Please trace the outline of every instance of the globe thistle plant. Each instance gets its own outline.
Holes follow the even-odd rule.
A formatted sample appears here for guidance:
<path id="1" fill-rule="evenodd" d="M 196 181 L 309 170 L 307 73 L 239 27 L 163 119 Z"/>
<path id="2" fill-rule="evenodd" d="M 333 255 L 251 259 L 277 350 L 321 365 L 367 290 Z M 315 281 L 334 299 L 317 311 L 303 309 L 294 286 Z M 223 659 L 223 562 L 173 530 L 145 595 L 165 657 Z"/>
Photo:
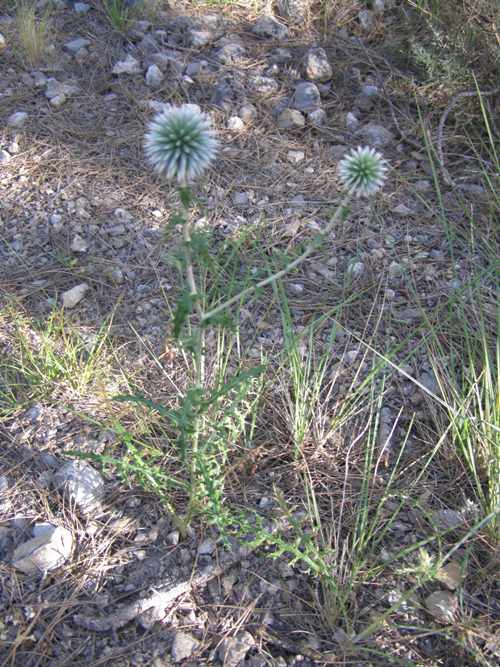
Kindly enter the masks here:
<path id="1" fill-rule="evenodd" d="M 216 156 L 218 144 L 209 117 L 203 113 L 194 105 L 185 104 L 181 106 L 168 105 L 165 109 L 157 114 L 149 124 L 145 135 L 144 148 L 148 160 L 155 170 L 169 179 L 176 180 L 182 185 L 192 181 L 201 175 L 210 165 Z"/>
<path id="2" fill-rule="evenodd" d="M 355 149 L 352 149 L 348 155 L 339 163 L 339 174 L 342 181 L 350 194 L 354 194 L 357 197 L 370 196 L 377 192 L 384 184 L 389 166 L 388 162 L 381 155 L 372 148 L 359 146 Z"/>

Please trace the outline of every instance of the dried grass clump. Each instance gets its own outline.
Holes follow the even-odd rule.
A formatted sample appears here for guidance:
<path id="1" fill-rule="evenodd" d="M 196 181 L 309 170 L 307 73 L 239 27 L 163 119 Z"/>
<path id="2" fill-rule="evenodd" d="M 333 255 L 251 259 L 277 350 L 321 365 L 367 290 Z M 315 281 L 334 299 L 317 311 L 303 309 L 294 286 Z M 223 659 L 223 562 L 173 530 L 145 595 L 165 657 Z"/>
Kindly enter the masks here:
<path id="1" fill-rule="evenodd" d="M 29 66 L 34 67 L 42 63 L 48 52 L 48 44 L 50 32 L 50 19 L 47 11 L 37 18 L 36 9 L 36 3 L 28 0 L 20 0 L 16 9 L 16 23 L 18 34 L 20 53 L 21 59 Z"/>

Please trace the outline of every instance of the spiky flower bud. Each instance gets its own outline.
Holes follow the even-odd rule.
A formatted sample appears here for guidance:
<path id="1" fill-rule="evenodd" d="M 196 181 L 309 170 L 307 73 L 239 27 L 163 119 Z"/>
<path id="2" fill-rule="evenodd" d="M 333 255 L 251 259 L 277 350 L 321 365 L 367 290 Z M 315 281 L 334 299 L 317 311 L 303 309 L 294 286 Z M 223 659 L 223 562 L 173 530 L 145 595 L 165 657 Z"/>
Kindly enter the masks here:
<path id="1" fill-rule="evenodd" d="M 384 184 L 389 165 L 380 153 L 376 152 L 373 148 L 359 146 L 355 149 L 352 149 L 348 155 L 339 162 L 339 175 L 343 183 L 350 193 L 355 195 L 356 197 L 369 196 L 377 192 Z"/>
<path id="2" fill-rule="evenodd" d="M 157 114 L 149 124 L 145 135 L 144 148 L 148 160 L 155 170 L 169 179 L 177 180 L 180 184 L 192 181 L 201 175 L 210 165 L 216 156 L 218 145 L 209 117 L 203 113 L 194 105 L 185 104 L 181 106 L 168 105 L 165 109 Z"/>

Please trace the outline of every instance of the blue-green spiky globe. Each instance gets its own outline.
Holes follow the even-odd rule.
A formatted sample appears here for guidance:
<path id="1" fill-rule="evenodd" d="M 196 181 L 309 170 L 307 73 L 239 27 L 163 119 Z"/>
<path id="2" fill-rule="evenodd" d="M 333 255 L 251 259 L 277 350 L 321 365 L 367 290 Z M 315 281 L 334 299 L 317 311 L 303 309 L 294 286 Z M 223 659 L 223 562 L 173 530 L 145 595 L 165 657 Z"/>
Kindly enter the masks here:
<path id="1" fill-rule="evenodd" d="M 350 193 L 358 197 L 374 195 L 384 184 L 389 166 L 388 162 L 381 155 L 372 148 L 359 146 L 355 149 L 352 149 L 348 155 L 339 163 L 339 175 L 344 185 Z"/>
<path id="2" fill-rule="evenodd" d="M 218 144 L 209 117 L 203 113 L 194 105 L 185 104 L 181 106 L 168 105 L 164 110 L 157 114 L 149 124 L 145 135 L 144 148 L 148 160 L 155 170 L 169 179 L 176 180 L 180 183 L 191 182 L 200 176 L 210 165 L 217 153 Z"/>

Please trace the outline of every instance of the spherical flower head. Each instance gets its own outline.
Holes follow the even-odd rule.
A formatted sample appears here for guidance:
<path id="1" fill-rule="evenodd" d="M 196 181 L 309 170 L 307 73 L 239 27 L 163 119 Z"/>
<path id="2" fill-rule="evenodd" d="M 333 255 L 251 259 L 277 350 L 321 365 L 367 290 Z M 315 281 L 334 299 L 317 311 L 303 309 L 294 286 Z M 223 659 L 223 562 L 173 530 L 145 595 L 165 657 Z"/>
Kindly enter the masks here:
<path id="1" fill-rule="evenodd" d="M 355 194 L 357 197 L 370 196 L 377 192 L 384 184 L 389 166 L 388 162 L 381 155 L 372 148 L 359 146 L 355 149 L 352 149 L 348 155 L 339 163 L 339 174 L 342 181 L 345 186 L 351 194 Z"/>
<path id="2" fill-rule="evenodd" d="M 149 124 L 145 135 L 144 148 L 148 160 L 155 170 L 169 179 L 176 180 L 180 183 L 187 183 L 199 177 L 210 165 L 216 156 L 218 145 L 209 117 L 203 113 L 194 105 L 185 104 L 181 106 L 169 105 L 155 116 Z"/>

